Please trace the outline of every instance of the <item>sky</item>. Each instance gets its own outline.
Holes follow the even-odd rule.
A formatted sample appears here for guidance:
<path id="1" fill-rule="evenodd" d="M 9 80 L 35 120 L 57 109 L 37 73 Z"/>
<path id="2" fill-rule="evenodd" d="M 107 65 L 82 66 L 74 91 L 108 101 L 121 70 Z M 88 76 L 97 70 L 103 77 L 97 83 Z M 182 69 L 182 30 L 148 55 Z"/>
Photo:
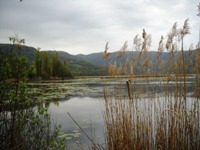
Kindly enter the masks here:
<path id="1" fill-rule="evenodd" d="M 21 3 L 20 0 L 0 0 L 0 43 L 9 43 L 9 37 L 12 36 L 17 35 L 21 38 L 25 39 L 25 45 L 37 48 L 41 48 L 41 50 L 58 50 L 65 51 L 71 54 L 87 54 L 99 52 L 103 52 L 107 42 L 109 42 L 109 51 L 111 52 L 118 51 L 123 46 L 124 42 L 128 41 L 128 50 L 132 50 L 133 38 L 138 34 L 141 38 L 143 29 L 145 29 L 146 33 L 152 35 L 152 43 L 150 49 L 156 52 L 161 35 L 164 35 L 165 40 L 174 23 L 177 22 L 178 28 L 182 28 L 185 20 L 189 18 L 190 29 L 191 34 L 186 36 L 184 40 L 184 49 L 188 49 L 191 43 L 197 45 L 199 39 L 200 19 L 197 15 L 197 6 L 200 1 L 198 0 L 23 0 Z"/>

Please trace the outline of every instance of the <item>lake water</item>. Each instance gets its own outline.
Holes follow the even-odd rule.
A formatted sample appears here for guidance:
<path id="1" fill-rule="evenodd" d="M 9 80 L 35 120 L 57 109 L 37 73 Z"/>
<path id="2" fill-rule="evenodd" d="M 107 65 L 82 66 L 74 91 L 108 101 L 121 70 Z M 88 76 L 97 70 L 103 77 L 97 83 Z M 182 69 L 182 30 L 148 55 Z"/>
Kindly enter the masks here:
<path id="1" fill-rule="evenodd" d="M 67 133 L 67 144 L 70 146 L 78 146 L 73 143 L 81 143 L 85 145 L 89 145 L 91 144 L 87 137 L 82 133 L 80 128 L 77 126 L 79 125 L 83 130 L 89 136 L 96 142 L 103 145 L 105 143 L 104 138 L 104 122 L 102 113 L 103 113 L 102 101 L 100 98 L 82 97 L 73 97 L 68 100 L 63 100 L 56 104 L 52 103 L 50 103 L 49 107 L 49 111 L 51 114 L 54 120 L 55 121 L 62 126 L 61 131 L 61 132 L 66 133 Z M 68 112 L 73 117 L 78 124 L 76 125 L 76 123 L 69 117 Z M 80 133 L 80 136 L 75 137 L 73 136 L 77 134 L 75 133 Z"/>
<path id="2" fill-rule="evenodd" d="M 66 144 L 68 148 L 76 149 L 80 149 L 79 145 L 83 146 L 88 147 L 91 143 L 81 130 L 81 129 L 97 143 L 103 145 L 105 144 L 104 137 L 104 131 L 103 108 L 104 110 L 102 97 L 103 95 L 103 87 L 105 83 L 99 78 L 81 78 L 77 79 L 68 80 L 60 81 L 46 81 L 34 83 L 29 83 L 29 87 L 31 88 L 32 93 L 37 100 L 46 101 L 43 105 L 48 108 L 50 114 L 51 114 L 54 124 L 61 124 L 61 130 L 60 128 L 61 136 L 66 136 Z M 78 124 L 78 125 L 69 117 L 68 112 Z"/>
<path id="3" fill-rule="evenodd" d="M 103 90 L 105 86 L 110 90 L 116 89 L 120 91 L 118 92 L 114 91 L 120 95 L 127 96 L 126 81 L 128 79 L 112 79 L 90 78 L 80 78 L 78 79 L 59 81 L 49 81 L 29 84 L 35 97 L 41 101 L 45 100 L 44 106 L 49 108 L 48 109 L 52 117 L 54 122 L 61 125 L 61 136 L 64 136 L 66 139 L 66 143 L 68 148 L 77 149 L 82 149 L 79 147 L 83 146 L 88 147 L 91 143 L 81 130 L 82 129 L 87 135 L 91 137 L 93 141 L 105 147 L 105 142 L 104 133 L 105 133 L 103 116 L 104 110 L 104 94 Z M 144 102 L 141 101 L 141 107 L 145 102 L 145 105 L 149 105 L 148 100 L 151 96 L 153 100 L 157 96 L 165 95 L 166 87 L 173 94 L 175 84 L 176 85 L 182 85 L 182 80 L 178 81 L 178 84 L 174 81 L 167 82 L 167 79 L 163 78 L 150 78 L 148 79 L 134 79 L 132 83 L 133 90 L 137 92 L 142 89 L 142 93 L 144 98 Z M 191 77 L 187 79 L 187 93 L 190 98 L 194 96 L 195 79 Z M 68 112 L 78 124 L 78 125 L 71 119 Z M 168 86 L 165 85 L 168 83 Z"/>

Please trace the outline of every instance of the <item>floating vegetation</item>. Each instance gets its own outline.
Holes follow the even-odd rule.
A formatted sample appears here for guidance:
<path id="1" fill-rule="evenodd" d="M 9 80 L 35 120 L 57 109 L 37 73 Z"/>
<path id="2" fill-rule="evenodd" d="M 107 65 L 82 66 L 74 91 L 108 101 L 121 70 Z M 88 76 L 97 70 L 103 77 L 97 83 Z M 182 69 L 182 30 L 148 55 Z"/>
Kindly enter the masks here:
<path id="1" fill-rule="evenodd" d="M 79 138 L 81 134 L 79 131 L 80 130 L 73 130 L 73 132 L 69 133 L 60 132 L 58 138 L 64 139 L 67 140 L 71 140 L 75 138 Z"/>
<path id="2" fill-rule="evenodd" d="M 97 97 L 101 95 L 102 95 L 103 92 L 102 87 L 103 86 L 99 79 L 100 78 L 92 78 L 88 79 L 78 79 L 58 81 L 47 81 L 28 83 L 30 89 L 31 87 L 31 94 L 30 92 L 31 97 L 35 99 L 36 102 L 50 101 L 55 100 L 60 100 L 70 98 L 68 97 L 81 96 Z"/>

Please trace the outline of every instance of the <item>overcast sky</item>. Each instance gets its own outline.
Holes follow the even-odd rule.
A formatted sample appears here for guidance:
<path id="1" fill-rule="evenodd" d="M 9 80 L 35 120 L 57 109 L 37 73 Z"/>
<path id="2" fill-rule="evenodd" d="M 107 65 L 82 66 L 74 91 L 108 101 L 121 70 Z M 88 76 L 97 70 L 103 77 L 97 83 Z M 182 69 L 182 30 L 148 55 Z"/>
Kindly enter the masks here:
<path id="1" fill-rule="evenodd" d="M 156 51 L 161 35 L 167 38 L 167 34 L 170 30 L 173 24 L 177 21 L 178 29 L 182 27 L 185 20 L 189 17 L 189 24 L 191 28 L 191 34 L 185 38 L 185 48 L 189 48 L 190 43 L 197 44 L 199 37 L 200 21 L 200 17 L 197 16 L 197 5 L 200 1 L 198 0 L 23 0 L 20 4 L 19 0 L 0 0 L 0 43 L 9 43 L 8 37 L 16 34 L 20 37 L 25 39 L 26 45 L 35 47 L 35 48 L 39 47 L 43 50 L 62 50 L 72 54 L 87 54 L 97 52 L 103 52 L 106 42 L 109 42 L 110 51 L 117 51 L 122 47 L 124 42 L 128 40 L 128 46 L 131 50 L 134 36 L 138 33 L 141 37 L 143 27 L 147 33 L 152 33 L 152 44 L 151 49 Z"/>

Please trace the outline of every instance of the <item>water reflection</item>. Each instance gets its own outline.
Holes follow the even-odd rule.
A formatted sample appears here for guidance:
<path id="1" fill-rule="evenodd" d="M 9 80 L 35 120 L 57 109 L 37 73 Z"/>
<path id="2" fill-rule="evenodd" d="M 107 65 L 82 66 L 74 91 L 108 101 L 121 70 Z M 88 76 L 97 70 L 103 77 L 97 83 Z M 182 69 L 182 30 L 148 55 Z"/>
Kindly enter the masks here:
<path id="1" fill-rule="evenodd" d="M 61 132 L 68 134 L 67 135 L 66 140 L 68 145 L 73 147 L 74 150 L 76 146 L 75 142 L 80 142 L 87 145 L 91 144 L 84 134 L 80 130 L 80 129 L 72 120 L 67 113 L 70 113 L 77 122 L 86 133 L 93 138 L 93 140 L 99 144 L 104 144 L 104 132 L 105 134 L 104 125 L 103 114 L 104 110 L 103 103 L 103 99 L 104 93 L 103 88 L 107 87 L 108 92 L 115 94 L 115 98 L 121 97 L 125 98 L 128 97 L 126 83 L 127 78 L 121 79 L 112 79 L 106 80 L 98 78 L 92 78 L 88 79 L 79 79 L 62 81 L 37 83 L 32 83 L 30 86 L 38 92 L 44 100 L 47 99 L 44 103 L 45 107 L 49 108 L 49 111 L 53 118 L 54 122 L 62 125 Z M 165 110 L 168 105 L 165 101 L 167 95 L 171 97 L 172 103 L 170 104 L 174 104 L 174 96 L 181 96 L 179 95 L 174 95 L 177 93 L 182 93 L 182 86 L 183 82 L 181 79 L 177 81 L 172 80 L 168 81 L 167 78 L 150 78 L 146 79 L 133 79 L 132 84 L 132 92 L 134 92 L 132 97 L 138 99 L 137 103 L 139 112 L 143 112 L 151 106 L 156 109 L 160 110 L 158 114 L 160 114 Z M 186 83 L 187 85 L 187 95 L 189 98 L 190 103 L 187 103 L 188 108 L 194 106 L 191 97 L 195 96 L 194 95 L 195 82 L 194 78 L 189 78 Z M 154 116 L 153 112 L 148 112 L 147 110 L 147 114 L 152 113 L 152 116 Z"/>
<path id="2" fill-rule="evenodd" d="M 74 145 L 75 142 L 80 142 L 84 144 L 89 145 L 90 143 L 89 141 L 83 133 L 81 133 L 80 129 L 72 120 L 67 113 L 71 113 L 70 114 L 77 122 L 86 133 L 95 139 L 93 140 L 99 143 L 105 143 L 104 140 L 104 134 L 103 118 L 102 114 L 103 110 L 102 104 L 102 100 L 98 98 L 84 97 L 73 97 L 68 100 L 64 101 L 65 100 L 62 101 L 52 102 L 48 104 L 50 114 L 51 114 L 54 121 L 62 126 L 61 131 L 62 132 L 67 133 L 73 135 L 74 131 L 79 132 L 80 134 L 80 138 L 79 136 L 75 137 L 71 136 L 67 141 L 68 146 L 69 145 Z"/>

